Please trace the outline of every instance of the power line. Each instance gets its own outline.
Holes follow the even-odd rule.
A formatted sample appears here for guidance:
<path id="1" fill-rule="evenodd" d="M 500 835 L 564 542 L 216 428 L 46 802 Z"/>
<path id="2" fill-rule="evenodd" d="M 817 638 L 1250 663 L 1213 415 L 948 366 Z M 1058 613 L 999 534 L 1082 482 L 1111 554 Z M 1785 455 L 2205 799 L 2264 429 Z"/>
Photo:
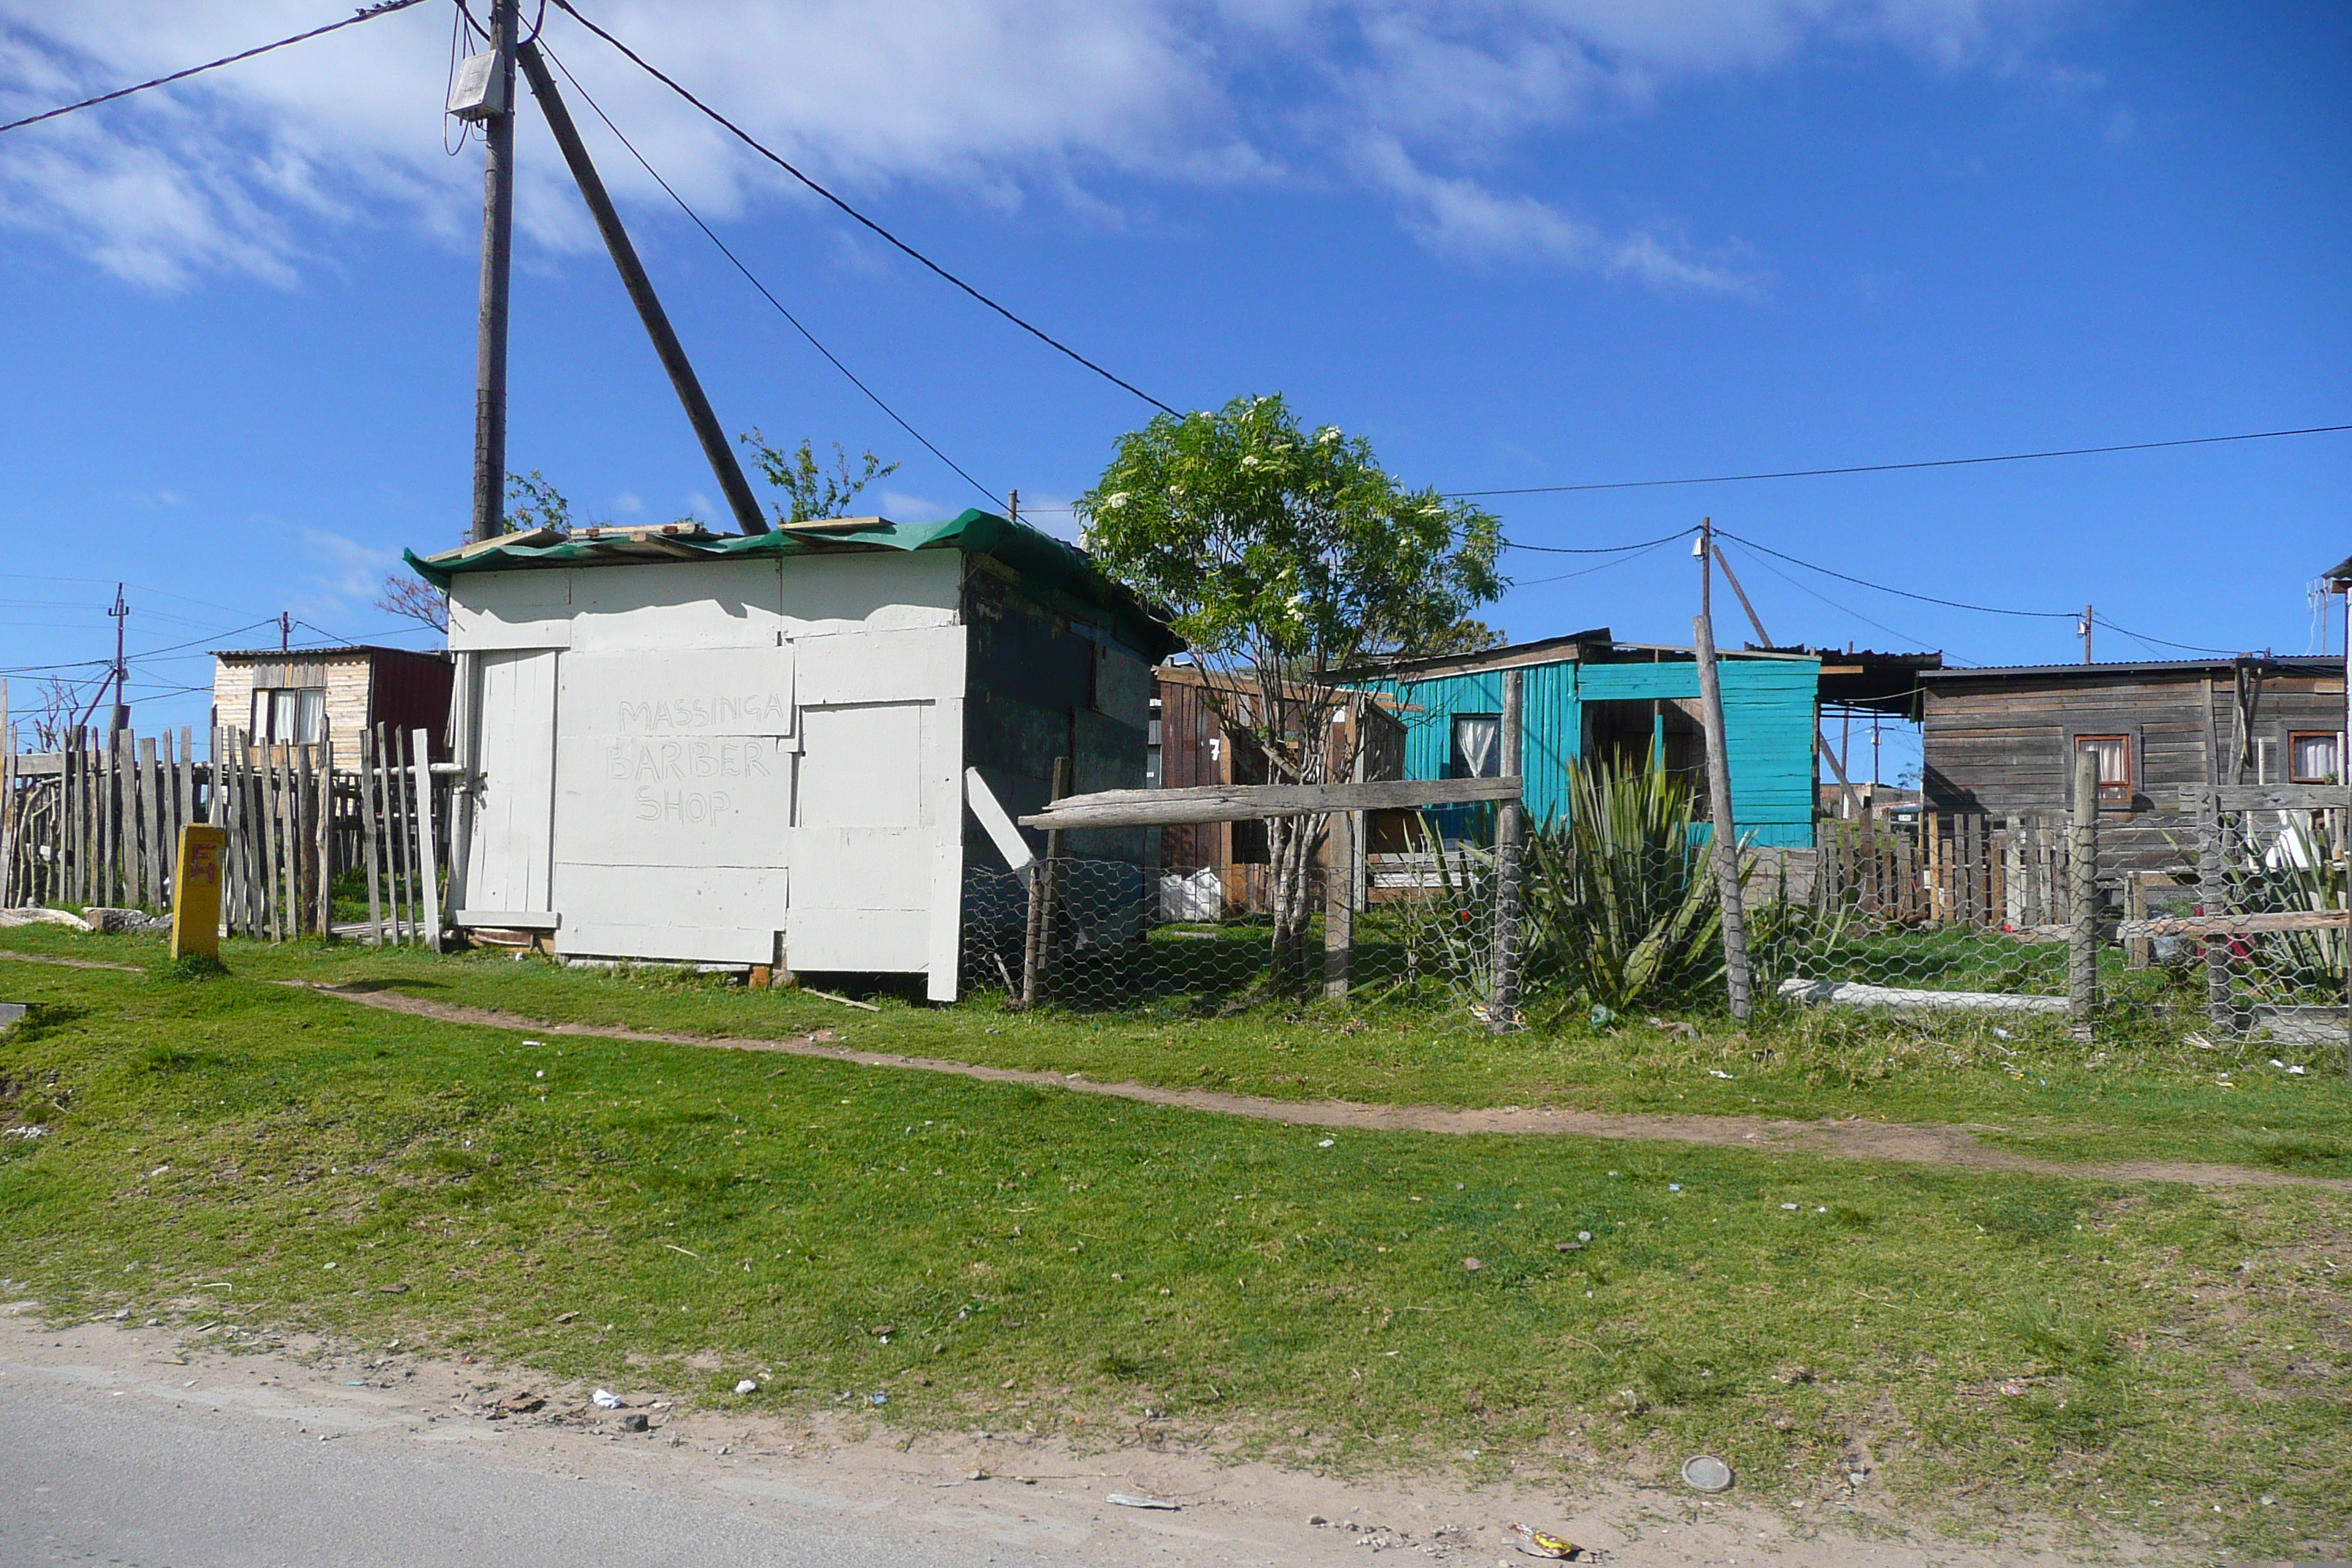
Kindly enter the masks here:
<path id="1" fill-rule="evenodd" d="M 1758 563 L 1793 587 L 1835 610 L 1864 624 L 1885 632 L 1902 641 L 1924 647 L 1927 640 L 1877 621 L 1833 600 L 1790 576 L 1769 561 L 1759 559 Z M 1715 534 L 1717 539 L 1734 538 L 1737 542 L 1750 550 L 1760 549 L 1748 542 L 1739 541 L 1717 528 Z M 1945 657 L 1955 664 L 1964 663 L 1947 653 Z M 1876 585 L 1864 584 L 1865 587 Z"/>
<path id="2" fill-rule="evenodd" d="M 845 377 L 913 438 L 1002 510 L 1007 503 L 935 446 L 852 372 L 789 310 L 653 166 L 613 121 L 553 51 L 542 43 L 540 51 L 554 63 L 583 99 L 642 167 L 771 305 Z"/>
<path id="3" fill-rule="evenodd" d="M 1689 478 L 1487 489 L 1449 492 L 1454 498 L 1585 492 L 1912 470 L 2108 454 L 2352 431 L 2352 424 L 2334 425 L 2231 435 L 1955 458 Z"/>
<path id="4" fill-rule="evenodd" d="M 1677 533 L 1643 546 L 1629 547 L 1633 552 L 1592 566 L 1549 577 L 1512 582 L 1509 585 L 1514 588 L 1555 583 L 1598 573 L 1641 559 L 1648 552 L 1683 537 L 1684 533 Z"/>
<path id="5" fill-rule="evenodd" d="M 1814 572 L 1879 592 L 1950 608 L 2023 618 L 2077 618 L 2079 611 L 2037 611 L 1979 605 L 1930 596 L 1874 583 L 1803 561 L 1718 528 L 1715 531 L 1717 537 L 1734 539 L 1748 548 Z"/>
<path id="6" fill-rule="evenodd" d="M 422 0 L 383 0 L 335 23 L 331 24 L 203 64 L 20 119 L 0 126 L 0 133 L 15 131 L 248 59 L 420 4 Z"/>
<path id="7" fill-rule="evenodd" d="M 1602 547 L 1560 547 L 1531 544 L 1511 540 L 1502 541 L 1505 548 L 1538 552 L 1565 554 L 1595 554 L 1637 552 L 1688 536 L 1696 531 L 1695 526 L 1644 542 Z"/>
<path id="8" fill-rule="evenodd" d="M 938 264 L 765 146 L 612 35 L 582 15 L 571 0 L 553 0 L 562 10 L 747 146 L 905 255 L 1001 316 L 1086 368 L 1172 416 L 1182 417 L 1177 410 L 1066 345 Z"/>
<path id="9" fill-rule="evenodd" d="M 2093 616 L 2094 624 L 2149 645 L 2156 645 L 2185 651 L 2213 654 L 2233 655 L 2242 650 L 2228 649 L 2188 644 L 2138 633 L 2116 624 L 2095 612 Z"/>

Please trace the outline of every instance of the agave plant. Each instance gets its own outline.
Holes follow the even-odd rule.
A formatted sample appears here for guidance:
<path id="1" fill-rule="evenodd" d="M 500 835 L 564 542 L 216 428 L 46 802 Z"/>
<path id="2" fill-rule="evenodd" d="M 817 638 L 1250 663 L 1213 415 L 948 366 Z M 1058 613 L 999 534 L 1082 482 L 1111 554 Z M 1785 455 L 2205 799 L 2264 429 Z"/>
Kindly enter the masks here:
<path id="1" fill-rule="evenodd" d="M 1694 997 L 1722 977 L 1721 918 L 1690 786 L 1660 768 L 1573 765 L 1570 771 L 1569 816 L 1547 821 L 1530 834 L 1526 847 L 1526 969 L 1529 987 L 1580 993 L 1593 1005 L 1621 1011 L 1641 1005 Z"/>

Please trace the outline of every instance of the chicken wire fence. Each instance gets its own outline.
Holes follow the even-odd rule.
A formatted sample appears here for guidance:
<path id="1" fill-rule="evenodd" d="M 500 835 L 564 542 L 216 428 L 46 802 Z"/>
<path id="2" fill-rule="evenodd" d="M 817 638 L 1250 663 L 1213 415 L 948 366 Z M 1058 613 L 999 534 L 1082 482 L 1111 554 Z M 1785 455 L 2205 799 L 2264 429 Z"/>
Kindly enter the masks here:
<path id="1" fill-rule="evenodd" d="M 1722 1014 L 1727 994 L 1722 910 L 1703 834 L 1586 832 L 1549 823 L 1528 831 L 1510 879 L 1507 858 L 1487 844 L 1433 838 L 1427 853 L 1368 856 L 1337 872 L 1318 862 L 1286 890 L 1268 866 L 1160 866 L 1076 858 L 1041 864 L 1031 877 L 975 869 L 967 884 L 964 993 L 1079 1013 L 1210 1017 L 1262 1007 L 1438 1016 L 1472 1026 L 1605 1025 L 1622 1016 Z M 1930 816 L 1913 825 L 1827 823 L 1817 849 L 1746 848 L 1740 861 L 1747 961 L 1759 1004 L 2080 1017 L 2080 963 L 2099 1002 L 2175 1029 L 2340 1048 L 2347 1038 L 2343 813 L 2241 812 L 2183 819 L 2157 852 L 2108 859 L 2085 945 L 2079 927 L 2067 821 Z"/>
<path id="2" fill-rule="evenodd" d="M 2313 1047 L 2343 1047 L 2347 1040 L 2344 814 L 2340 809 L 2186 812 L 2109 850 L 2085 888 L 2074 887 L 2074 838 L 2067 819 L 1926 814 L 1916 823 L 1829 822 L 1801 879 L 1749 874 L 1751 942 L 1760 991 L 1797 1003 L 2084 1016 L 2085 1002 L 2177 1029 Z"/>

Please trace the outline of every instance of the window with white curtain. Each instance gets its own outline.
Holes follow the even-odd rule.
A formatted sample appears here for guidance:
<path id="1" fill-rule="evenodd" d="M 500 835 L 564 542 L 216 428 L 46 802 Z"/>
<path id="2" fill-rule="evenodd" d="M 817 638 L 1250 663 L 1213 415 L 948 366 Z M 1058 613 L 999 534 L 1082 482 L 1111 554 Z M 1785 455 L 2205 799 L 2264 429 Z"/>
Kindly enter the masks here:
<path id="1" fill-rule="evenodd" d="M 1448 773 L 1456 778 L 1500 777 L 1500 715 L 1456 714 L 1452 721 L 1452 755 Z"/>
<path id="2" fill-rule="evenodd" d="M 323 687 L 256 689 L 253 697 L 251 734 L 256 741 L 314 745 L 323 739 L 325 694 Z"/>
<path id="3" fill-rule="evenodd" d="M 2336 784 L 2341 782 L 2341 735 L 2328 731 L 2297 731 L 2290 736 L 2290 780 L 2299 784 Z"/>

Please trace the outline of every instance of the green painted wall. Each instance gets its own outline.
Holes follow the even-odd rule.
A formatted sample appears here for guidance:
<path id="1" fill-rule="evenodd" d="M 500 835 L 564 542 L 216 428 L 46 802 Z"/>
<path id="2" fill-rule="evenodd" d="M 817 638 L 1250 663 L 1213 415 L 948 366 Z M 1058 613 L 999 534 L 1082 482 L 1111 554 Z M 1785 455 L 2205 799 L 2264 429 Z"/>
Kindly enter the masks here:
<path id="1" fill-rule="evenodd" d="M 1734 816 L 1740 835 L 1762 845 L 1808 847 L 1812 845 L 1819 660 L 1727 658 L 1719 664 Z M 1584 702 L 1697 697 L 1696 666 L 1684 662 L 1586 664 L 1566 661 L 1526 668 L 1523 703 L 1525 802 L 1537 820 L 1566 813 L 1568 764 L 1580 755 Z M 1503 676 L 1486 672 L 1387 683 L 1381 688 L 1399 700 L 1407 732 L 1405 776 L 1419 779 L 1443 778 L 1450 757 L 1453 716 L 1458 713 L 1500 713 Z"/>

